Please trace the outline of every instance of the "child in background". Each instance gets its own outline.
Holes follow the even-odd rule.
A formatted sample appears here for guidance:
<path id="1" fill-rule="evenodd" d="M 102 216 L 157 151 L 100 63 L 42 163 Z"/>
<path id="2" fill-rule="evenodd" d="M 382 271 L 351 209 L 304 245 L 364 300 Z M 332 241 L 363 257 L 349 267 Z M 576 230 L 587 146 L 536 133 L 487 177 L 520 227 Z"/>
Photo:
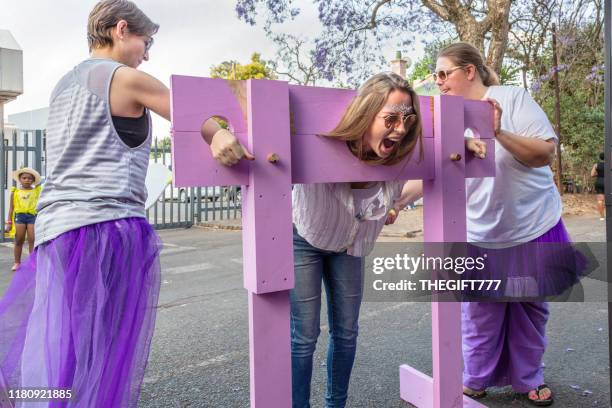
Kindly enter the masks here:
<path id="1" fill-rule="evenodd" d="M 14 264 L 11 270 L 16 271 L 21 262 L 22 251 L 24 242 L 27 234 L 29 253 L 33 252 L 35 232 L 34 227 L 37 212 L 36 208 L 41 189 L 40 183 L 41 179 L 40 175 L 36 170 L 29 168 L 22 168 L 13 172 L 13 179 L 22 186 L 20 188 L 12 187 L 11 192 L 8 216 L 6 223 L 6 230 L 11 232 L 9 235 L 15 237 L 14 248 Z"/>

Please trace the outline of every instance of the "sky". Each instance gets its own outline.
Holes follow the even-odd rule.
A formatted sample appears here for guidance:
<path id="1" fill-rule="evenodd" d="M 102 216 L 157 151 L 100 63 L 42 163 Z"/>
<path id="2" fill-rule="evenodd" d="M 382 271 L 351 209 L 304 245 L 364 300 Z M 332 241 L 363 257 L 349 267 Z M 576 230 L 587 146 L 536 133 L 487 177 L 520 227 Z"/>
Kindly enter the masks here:
<path id="1" fill-rule="evenodd" d="M 253 27 L 237 19 L 234 9 L 235 0 L 136 0 L 136 4 L 155 22 L 161 25 L 150 53 L 150 60 L 141 64 L 140 69 L 154 76 L 167 85 L 171 74 L 208 76 L 210 67 L 223 61 L 232 60 L 247 63 L 252 52 L 260 52 L 263 59 L 274 59 L 274 46 L 259 26 Z M 5 105 L 5 116 L 47 106 L 50 93 L 59 79 L 73 67 L 88 56 L 86 36 L 86 26 L 88 14 L 97 0 L 0 0 L 0 29 L 8 29 L 23 50 L 24 66 L 24 94 Z M 302 6 L 302 15 L 283 29 L 294 34 L 313 35 L 320 29 L 315 10 L 311 3 L 306 0 L 298 0 L 297 4 Z M 162 138 L 169 128 L 169 123 L 162 118 L 154 117 L 154 135 Z M 391 60 L 395 53 L 391 45 L 384 52 Z"/>

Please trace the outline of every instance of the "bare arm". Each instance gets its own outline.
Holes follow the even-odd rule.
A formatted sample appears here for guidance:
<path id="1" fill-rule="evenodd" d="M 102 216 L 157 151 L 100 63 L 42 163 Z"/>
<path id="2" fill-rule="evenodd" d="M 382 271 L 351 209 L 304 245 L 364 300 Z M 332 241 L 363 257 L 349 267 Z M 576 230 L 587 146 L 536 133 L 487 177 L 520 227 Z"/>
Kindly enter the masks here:
<path id="1" fill-rule="evenodd" d="M 591 176 L 592 177 L 597 177 L 597 164 L 596 164 L 594 165 L 593 166 L 590 174 Z"/>
<path id="2" fill-rule="evenodd" d="M 506 131 L 502 130 L 496 136 L 497 141 L 520 162 L 529 167 L 534 168 L 547 166 L 551 164 L 555 156 L 556 145 L 553 139 L 546 140 L 516 135 Z"/>
<path id="3" fill-rule="evenodd" d="M 393 207 L 398 211 L 406 207 L 409 203 L 413 203 L 419 199 L 423 196 L 423 184 L 421 180 L 408 180 L 404 185 L 400 197 L 395 200 Z"/>
<path id="4" fill-rule="evenodd" d="M 111 85 L 111 113 L 123 116 L 141 116 L 143 107 L 147 108 L 170 121 L 170 96 L 169 89 L 161 82 L 147 73 L 127 67 L 121 67 L 116 72 Z M 201 131 L 202 137 L 210 146 L 213 157 L 223 165 L 234 165 L 242 158 L 253 161 L 253 157 L 231 132 L 221 128 L 217 122 L 210 118 L 202 125 Z"/>
<path id="5" fill-rule="evenodd" d="M 6 229 L 9 230 L 11 229 L 12 219 L 13 219 L 14 203 L 14 192 L 11 192 L 9 203 L 8 216 L 8 217 L 6 221 L 7 227 Z"/>
<path id="6" fill-rule="evenodd" d="M 543 167 L 549 165 L 553 161 L 556 149 L 556 145 L 553 138 L 545 140 L 533 137 L 520 136 L 501 129 L 501 118 L 503 111 L 501 107 L 497 101 L 493 99 L 486 99 L 494 107 L 494 128 L 496 140 L 510 153 L 519 161 L 525 165 L 532 168 Z"/>

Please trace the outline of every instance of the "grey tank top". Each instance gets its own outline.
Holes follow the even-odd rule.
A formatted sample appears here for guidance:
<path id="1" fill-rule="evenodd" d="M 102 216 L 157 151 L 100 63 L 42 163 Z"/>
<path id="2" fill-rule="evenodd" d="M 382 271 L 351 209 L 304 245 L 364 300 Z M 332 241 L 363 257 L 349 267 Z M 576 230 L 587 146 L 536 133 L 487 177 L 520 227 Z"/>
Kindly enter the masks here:
<path id="1" fill-rule="evenodd" d="M 145 216 L 144 205 L 147 193 L 144 184 L 149 158 L 151 142 L 151 120 L 148 110 L 149 133 L 144 143 L 132 149 L 122 141 L 114 128 L 109 103 L 110 86 L 114 73 L 122 64 L 112 60 L 91 58 L 82 62 L 60 80 L 51 95 L 46 141 L 47 163 L 47 176 L 40 196 L 37 212 L 35 245 L 39 245 L 52 239 L 65 232 L 87 225 L 123 218 Z"/>

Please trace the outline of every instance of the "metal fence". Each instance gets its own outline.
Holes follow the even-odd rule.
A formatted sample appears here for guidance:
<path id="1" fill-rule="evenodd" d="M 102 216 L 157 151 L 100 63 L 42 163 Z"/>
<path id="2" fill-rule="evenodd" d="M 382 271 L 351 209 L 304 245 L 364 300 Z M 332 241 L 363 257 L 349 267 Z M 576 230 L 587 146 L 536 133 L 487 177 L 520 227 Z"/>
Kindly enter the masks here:
<path id="1" fill-rule="evenodd" d="M 238 186 L 188 188 L 175 188 L 169 185 L 158 200 L 146 213 L 148 219 L 155 229 L 187 228 L 197 223 L 237 219 L 241 212 L 241 190 Z M 0 227 L 0 242 L 11 241 L 5 235 L 5 224 L 8 214 L 11 187 L 16 186 L 16 182 L 12 178 L 12 172 L 22 167 L 31 167 L 38 171 L 44 178 L 46 174 L 45 149 L 45 139 L 43 130 L 8 129 L 0 133 L 0 182 L 2 187 L 0 191 L 0 213 L 3 217 Z M 171 168 L 170 151 L 169 146 L 160 146 L 155 141 L 151 151 L 151 162 L 159 162 Z"/>
<path id="2" fill-rule="evenodd" d="M 5 236 L 5 221 L 8 217 L 9 202 L 11 194 L 10 191 L 13 186 L 18 186 L 12 177 L 12 173 L 16 170 L 23 167 L 31 167 L 40 173 L 43 177 L 46 173 L 46 169 L 44 165 L 44 132 L 40 130 L 0 129 L 0 175 L 0 214 L 3 216 L 0 228 L 0 241 L 4 242 L 12 240 Z"/>
<path id="3" fill-rule="evenodd" d="M 147 212 L 147 217 L 149 221 L 156 229 L 181 228 L 189 227 L 197 223 L 227 220 L 239 218 L 241 211 L 241 189 L 237 186 L 176 188 L 172 186 L 168 186 L 157 201 Z M 171 169 L 171 154 L 169 145 L 160 146 L 156 140 L 151 149 L 151 162 L 162 163 Z"/>

